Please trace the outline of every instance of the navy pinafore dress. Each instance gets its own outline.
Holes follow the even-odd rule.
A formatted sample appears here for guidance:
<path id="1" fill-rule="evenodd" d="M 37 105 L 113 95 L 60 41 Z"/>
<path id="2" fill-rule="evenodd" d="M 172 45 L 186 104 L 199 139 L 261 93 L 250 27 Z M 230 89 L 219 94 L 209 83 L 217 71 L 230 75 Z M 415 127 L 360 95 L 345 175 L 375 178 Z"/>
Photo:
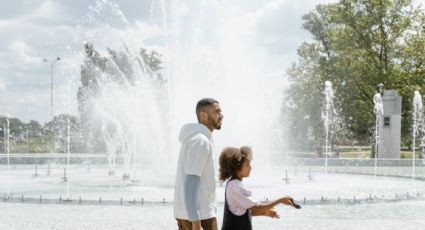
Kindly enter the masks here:
<path id="1" fill-rule="evenodd" d="M 239 178 L 233 177 L 227 182 L 226 187 L 224 212 L 222 228 L 221 230 L 252 230 L 252 219 L 250 210 L 248 208 L 246 211 L 243 215 L 239 216 L 235 215 L 230 211 L 229 206 L 227 200 L 227 186 L 229 182 Z"/>

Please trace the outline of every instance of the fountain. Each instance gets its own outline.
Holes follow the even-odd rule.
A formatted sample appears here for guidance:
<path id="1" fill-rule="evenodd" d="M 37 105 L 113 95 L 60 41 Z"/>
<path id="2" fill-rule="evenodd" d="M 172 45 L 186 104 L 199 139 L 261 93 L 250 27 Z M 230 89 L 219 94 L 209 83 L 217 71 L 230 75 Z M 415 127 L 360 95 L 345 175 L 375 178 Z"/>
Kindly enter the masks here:
<path id="1" fill-rule="evenodd" d="M 88 89 L 81 88 L 79 92 L 84 101 L 81 112 L 86 116 L 83 122 L 87 122 L 88 143 L 100 138 L 95 133 L 99 131 L 105 144 L 109 167 L 108 175 L 113 176 L 115 175 L 117 159 L 121 159 L 123 163 L 123 173 L 122 179 L 127 180 L 131 178 L 130 173 L 132 162 L 136 162 L 140 157 L 140 161 L 150 164 L 155 168 L 159 166 L 161 162 L 166 162 L 164 159 L 164 147 L 167 146 L 163 137 L 167 136 L 163 134 L 164 130 L 161 120 L 165 118 L 158 109 L 159 102 L 156 95 L 154 83 L 142 70 L 142 68 L 138 61 L 128 52 L 123 52 L 119 54 L 126 60 L 134 60 L 125 67 L 132 69 L 133 74 L 123 73 L 119 66 L 112 59 L 105 63 L 109 71 L 105 72 L 95 69 L 92 72 L 93 66 L 96 62 L 95 55 L 87 55 L 83 69 L 88 69 L 84 71 L 92 71 L 90 77 L 98 78 L 98 82 L 95 90 L 90 91 L 90 86 L 84 86 Z M 93 49 L 91 45 L 86 45 L 86 53 Z M 140 153 L 135 153 L 136 149 L 140 149 Z"/>
<path id="2" fill-rule="evenodd" d="M 283 229 L 310 223 L 309 227 L 322 224 L 323 229 L 339 229 L 342 225 L 371 227 L 369 218 L 388 228 L 387 218 L 397 216 L 393 210 L 402 210 L 412 214 L 413 210 L 422 210 L 423 182 L 394 178 L 394 168 L 404 173 L 404 167 L 382 167 L 382 177 L 377 177 L 377 154 L 375 158 L 375 168 L 369 166 L 368 158 L 363 165 L 352 160 L 329 159 L 328 139 L 332 132 L 332 117 L 336 115 L 332 100 L 334 96 L 330 82 L 325 83 L 325 100 L 323 113 L 326 135 L 326 177 L 322 173 L 323 159 L 310 159 L 312 164 L 292 164 L 289 158 L 271 158 L 268 151 L 272 142 L 269 128 L 264 128 L 278 118 L 281 100 L 279 96 L 285 84 L 281 79 L 281 64 L 265 45 L 269 41 L 259 28 L 271 14 L 278 13 L 279 3 L 263 6 L 254 14 L 232 2 L 219 3 L 212 1 L 204 1 L 191 4 L 174 0 L 169 6 L 163 1 L 151 1 L 150 13 L 160 13 L 159 24 L 141 23 L 141 28 L 133 28 L 133 24 L 120 10 L 117 4 L 103 0 L 90 8 L 89 20 L 113 19 L 114 25 L 102 21 L 100 30 L 94 30 L 91 25 L 100 25 L 95 21 L 78 26 L 77 51 L 85 44 L 84 53 L 76 52 L 79 60 L 83 57 L 79 107 L 82 115 L 84 138 L 88 143 L 83 153 L 71 152 L 71 130 L 68 118 L 66 129 L 66 153 L 59 156 L 29 156 L 47 158 L 48 172 L 52 177 L 40 174 L 36 179 L 27 177 L 33 171 L 24 164 L 14 163 L 14 167 L 9 170 L 9 153 L 7 163 L 8 179 L 5 184 L 5 174 L 0 174 L 0 193 L 11 190 L 16 196 L 5 203 L 0 202 L 0 216 L 20 215 L 22 210 L 29 213 L 27 221 L 34 223 L 59 221 L 69 228 L 80 229 L 82 223 L 101 227 L 110 224 L 111 229 L 133 228 L 168 229 L 176 224 L 171 212 L 175 166 L 179 146 L 177 139 L 179 129 L 183 123 L 195 121 L 194 106 L 197 100 L 204 96 L 216 97 L 221 103 L 225 117 L 222 130 L 213 133 L 217 153 L 225 146 L 251 145 L 255 153 L 252 176 L 246 180 L 246 185 L 252 188 L 256 197 L 270 198 L 290 194 L 303 203 L 303 212 L 277 207 L 287 218 L 273 222 L 267 219 L 256 220 L 255 224 L 258 228 Z M 155 59 L 154 50 L 162 54 L 162 69 L 156 72 L 151 69 L 143 55 Z M 383 111 L 380 91 L 374 98 L 377 125 Z M 218 214 L 220 221 L 223 206 L 224 188 L 220 186 L 217 190 Z M 379 132 L 375 132 L 376 152 L 378 154 Z M 40 204 L 50 212 L 40 216 Z M 58 183 L 56 175 L 63 174 L 64 183 Z M 282 181 L 282 169 L 294 168 L 296 173 L 286 170 Z M 96 145 L 96 138 L 102 140 L 103 149 Z M 375 179 L 366 174 L 375 169 Z M 111 221 L 98 223 L 99 216 Z M 418 169 L 417 178 L 425 178 Z M 413 212 L 412 219 L 421 219 Z M 362 223 L 349 222 L 356 218 Z M 142 33 L 146 29 L 154 35 Z M 19 228 L 21 223 L 11 220 Z M 67 205 L 55 205 L 67 201 Z M 348 169 L 359 170 L 351 173 Z M 111 12 L 107 16 L 101 12 Z M 368 217 L 365 212 L 374 214 Z M 124 207 L 133 205 L 138 208 Z"/>
<path id="3" fill-rule="evenodd" d="M 49 176 L 50 176 L 51 172 L 51 167 L 49 163 L 47 166 L 46 175 Z"/>
<path id="4" fill-rule="evenodd" d="M 34 177 L 38 177 L 39 176 L 38 172 L 38 168 L 36 163 L 35 165 L 35 171 L 33 175 L 31 176 Z"/>
<path id="5" fill-rule="evenodd" d="M 9 116 L 7 116 L 6 119 L 6 142 L 5 140 L 6 145 L 7 163 L 7 195 L 9 198 L 10 194 L 10 125 Z"/>
<path id="6" fill-rule="evenodd" d="M 71 151 L 70 146 L 71 130 L 70 119 L 68 116 L 67 121 L 66 130 L 67 136 L 66 141 L 67 139 L 66 146 L 67 147 L 66 150 L 67 159 L 66 164 L 66 169 L 69 169 L 70 163 L 70 153 Z M 66 193 L 66 199 L 68 200 L 72 199 L 71 198 L 69 190 L 69 179 L 66 174 L 65 172 L 64 175 L 64 179 L 66 183 L 67 188 Z"/>
<path id="7" fill-rule="evenodd" d="M 412 118 L 413 122 L 412 127 L 412 178 L 414 181 L 415 177 L 415 170 L 416 166 L 415 159 L 416 139 L 420 133 L 422 136 L 424 132 L 424 120 L 423 115 L 424 111 L 423 110 L 422 97 L 419 91 L 415 91 L 414 93 L 413 104 L 413 109 Z M 422 147 L 423 143 L 421 143 Z"/>
<path id="8" fill-rule="evenodd" d="M 374 145 L 375 149 L 374 155 L 375 161 L 375 168 L 374 173 L 376 179 L 377 171 L 377 167 L 378 155 L 380 140 L 380 134 L 382 133 L 381 129 L 382 127 L 381 122 L 382 115 L 384 114 L 384 110 L 382 98 L 383 89 L 384 85 L 381 83 L 377 85 L 377 92 L 374 96 L 373 100 L 374 104 L 375 124 L 375 141 Z"/>
<path id="9" fill-rule="evenodd" d="M 329 136 L 330 128 L 335 125 L 337 114 L 336 110 L 335 109 L 333 100 L 335 96 L 334 97 L 334 92 L 332 88 L 332 83 L 329 81 L 325 81 L 325 87 L 323 93 L 325 97 L 324 103 L 322 109 L 322 119 L 324 124 L 325 130 L 325 172 L 327 175 L 328 171 L 328 167 L 329 147 Z"/>

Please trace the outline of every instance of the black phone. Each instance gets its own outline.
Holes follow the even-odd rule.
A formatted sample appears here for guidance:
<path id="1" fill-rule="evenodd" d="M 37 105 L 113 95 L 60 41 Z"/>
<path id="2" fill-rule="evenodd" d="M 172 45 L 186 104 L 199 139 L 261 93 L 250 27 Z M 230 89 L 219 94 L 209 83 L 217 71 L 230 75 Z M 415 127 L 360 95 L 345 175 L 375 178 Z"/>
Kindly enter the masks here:
<path id="1" fill-rule="evenodd" d="M 292 206 L 297 209 L 301 209 L 301 206 L 296 203 L 292 200 L 290 200 Z"/>

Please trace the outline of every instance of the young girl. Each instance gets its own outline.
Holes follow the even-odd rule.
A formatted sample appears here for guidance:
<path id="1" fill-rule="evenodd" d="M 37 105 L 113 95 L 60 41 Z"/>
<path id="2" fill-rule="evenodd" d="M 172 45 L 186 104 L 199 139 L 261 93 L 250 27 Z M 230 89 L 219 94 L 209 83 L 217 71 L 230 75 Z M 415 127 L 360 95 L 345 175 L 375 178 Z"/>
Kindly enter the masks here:
<path id="1" fill-rule="evenodd" d="M 256 202 L 251 199 L 251 192 L 242 185 L 242 179 L 249 176 L 251 169 L 252 152 L 250 147 L 243 146 L 240 149 L 231 147 L 225 148 L 220 155 L 219 162 L 220 167 L 219 172 L 220 181 L 228 180 L 225 191 L 225 203 L 222 230 L 252 230 L 252 223 L 251 216 L 267 216 L 273 218 L 279 218 L 279 216 L 273 208 L 279 204 L 294 205 L 292 197 L 283 197 L 272 202 L 261 204 Z"/>

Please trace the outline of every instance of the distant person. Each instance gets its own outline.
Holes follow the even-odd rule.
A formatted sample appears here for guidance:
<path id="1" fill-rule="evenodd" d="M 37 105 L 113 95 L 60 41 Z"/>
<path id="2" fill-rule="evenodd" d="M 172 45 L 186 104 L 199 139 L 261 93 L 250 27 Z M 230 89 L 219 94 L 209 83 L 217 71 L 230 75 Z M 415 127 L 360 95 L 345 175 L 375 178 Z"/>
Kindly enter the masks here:
<path id="1" fill-rule="evenodd" d="M 219 102 L 211 98 L 204 98 L 199 101 L 196 106 L 196 112 L 198 123 L 187 124 L 183 126 L 180 132 L 179 139 L 181 143 L 181 147 L 178 161 L 176 178 L 174 196 L 174 217 L 176 218 L 179 230 L 217 230 L 217 224 L 215 198 L 216 182 L 213 146 L 212 133 L 215 130 L 220 130 L 223 118 Z"/>
<path id="2" fill-rule="evenodd" d="M 223 219 L 222 230 L 252 230 L 252 216 L 267 216 L 273 218 L 279 218 L 279 216 L 273 208 L 279 204 L 285 204 L 300 208 L 300 206 L 294 203 L 293 198 L 289 197 L 283 197 L 268 203 L 258 203 L 251 198 L 251 192 L 243 185 L 242 180 L 250 175 L 251 168 L 252 152 L 251 148 L 247 147 L 236 148 L 228 147 L 223 150 L 220 156 L 219 161 L 220 168 L 219 171 L 219 178 L 223 181 L 228 180 L 226 185 L 225 194 L 225 202 Z"/>

